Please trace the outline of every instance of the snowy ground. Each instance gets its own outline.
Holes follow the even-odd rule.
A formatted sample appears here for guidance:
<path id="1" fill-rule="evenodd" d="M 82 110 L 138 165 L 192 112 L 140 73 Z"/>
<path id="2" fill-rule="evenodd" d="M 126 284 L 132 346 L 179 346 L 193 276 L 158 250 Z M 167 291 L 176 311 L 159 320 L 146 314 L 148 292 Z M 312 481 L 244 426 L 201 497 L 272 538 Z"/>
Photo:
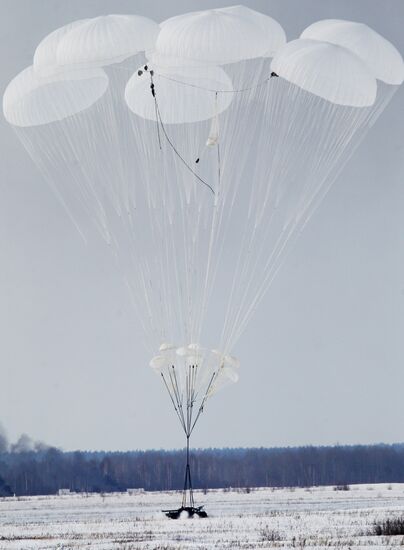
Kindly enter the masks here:
<path id="1" fill-rule="evenodd" d="M 354 486 L 348 491 L 336 491 L 331 487 L 304 489 L 257 489 L 249 492 L 219 490 L 196 494 L 197 505 L 204 503 L 210 518 L 169 520 L 159 511 L 163 508 L 178 507 L 181 495 L 173 492 L 136 494 L 78 495 L 0 499 L 0 549 L 36 550 L 41 549 L 153 550 L 252 549 L 277 548 L 307 548 L 314 549 L 329 547 L 360 549 L 365 548 L 389 548 L 404 544 L 404 536 L 384 537 L 369 535 L 375 522 L 388 518 L 404 516 L 404 484 Z"/>

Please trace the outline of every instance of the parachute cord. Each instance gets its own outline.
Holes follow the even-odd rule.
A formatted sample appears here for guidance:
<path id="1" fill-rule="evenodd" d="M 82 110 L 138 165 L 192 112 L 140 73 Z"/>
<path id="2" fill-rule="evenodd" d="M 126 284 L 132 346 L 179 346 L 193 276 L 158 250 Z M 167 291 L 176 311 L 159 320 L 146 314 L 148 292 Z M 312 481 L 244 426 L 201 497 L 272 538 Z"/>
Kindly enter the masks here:
<path id="1" fill-rule="evenodd" d="M 215 192 L 213 188 L 197 174 L 181 155 L 169 137 L 166 131 L 163 123 L 161 117 L 157 101 L 156 101 L 158 117 L 163 133 L 167 141 L 177 156 L 182 162 L 189 171 L 204 185 L 211 191 L 214 196 Z"/>
<path id="2" fill-rule="evenodd" d="M 217 146 L 217 154 L 218 174 L 218 193 L 220 193 L 221 183 L 221 165 L 220 144 L 220 137 L 218 137 Z M 215 99 L 216 111 L 215 116 L 218 117 L 217 108 L 218 97 L 218 93 L 217 91 L 215 95 Z"/>
<path id="3" fill-rule="evenodd" d="M 196 417 L 193 422 L 189 432 L 189 435 L 191 435 L 198 420 L 204 409 L 204 407 L 209 395 L 209 393 L 218 375 L 218 371 L 215 371 L 212 376 L 210 380 L 201 403 L 197 414 Z"/>
<path id="4" fill-rule="evenodd" d="M 280 77 L 277 73 L 271 71 L 271 74 L 263 80 L 252 86 L 236 89 L 228 90 L 224 89 L 218 90 L 197 85 L 182 81 L 166 75 L 158 73 L 159 77 L 176 83 L 185 86 L 198 89 L 209 92 L 213 92 L 215 93 L 219 92 L 223 94 L 227 93 L 231 94 L 242 93 L 248 91 L 254 90 L 265 85 L 274 77 Z"/>
<path id="5" fill-rule="evenodd" d="M 170 138 L 165 128 L 164 124 L 162 120 L 160 111 L 156 95 L 155 86 L 153 79 L 154 72 L 151 69 L 150 74 L 151 82 L 150 87 L 152 96 L 154 100 L 156 117 L 157 123 L 157 127 L 161 126 L 161 129 L 168 143 L 176 155 L 181 161 L 184 165 L 195 177 L 215 195 L 215 192 L 211 185 L 210 185 L 197 174 L 182 156 L 179 152 Z M 161 147 L 160 131 L 158 130 L 159 145 L 161 150 Z"/>
<path id="6" fill-rule="evenodd" d="M 151 82 L 150 87 L 152 95 L 154 100 L 155 113 L 157 132 L 159 147 L 159 149 L 162 150 L 161 138 L 160 133 L 159 123 L 157 114 L 158 110 L 157 105 L 157 101 L 155 91 L 155 87 L 153 79 L 154 70 L 150 70 L 150 78 Z"/>
<path id="7" fill-rule="evenodd" d="M 217 147 L 217 155 L 218 173 L 218 194 L 220 193 L 221 183 L 221 160 L 220 149 L 220 145 L 218 142 Z"/>
<path id="8" fill-rule="evenodd" d="M 171 392 L 163 373 L 161 373 L 161 376 L 167 391 L 169 395 L 175 411 L 178 417 L 182 427 L 185 433 L 187 433 L 186 431 L 186 427 L 184 421 L 183 415 L 180 414 L 179 406 L 176 405 L 172 392 Z M 175 396 L 175 391 L 174 394 Z M 178 399 L 177 402 L 178 404 Z"/>

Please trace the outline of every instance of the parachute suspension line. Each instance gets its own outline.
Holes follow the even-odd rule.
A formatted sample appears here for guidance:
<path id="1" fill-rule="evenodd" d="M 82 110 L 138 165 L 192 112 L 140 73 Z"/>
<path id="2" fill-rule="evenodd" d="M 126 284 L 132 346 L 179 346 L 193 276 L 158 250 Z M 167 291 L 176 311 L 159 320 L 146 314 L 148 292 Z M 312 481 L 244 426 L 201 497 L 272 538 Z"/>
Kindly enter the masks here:
<path id="1" fill-rule="evenodd" d="M 191 435 L 196 424 L 202 412 L 203 412 L 204 406 L 209 395 L 209 393 L 215 380 L 217 377 L 218 372 L 214 372 L 210 380 L 200 406 L 198 412 L 192 425 L 190 431 L 190 435 Z"/>
<path id="2" fill-rule="evenodd" d="M 189 432 L 193 409 L 193 379 L 194 365 L 189 365 L 188 368 L 186 388 L 187 394 L 187 437 L 189 436 Z"/>
<path id="3" fill-rule="evenodd" d="M 261 191 L 255 192 L 251 189 L 249 215 L 246 221 L 247 225 L 252 222 L 251 228 L 246 227 L 243 236 L 242 244 L 240 248 L 238 261 L 233 281 L 231 296 L 227 304 L 233 309 L 233 313 L 229 310 L 226 316 L 226 322 L 231 321 L 232 326 L 236 326 L 238 317 L 245 301 L 249 295 L 250 286 L 254 280 L 257 273 L 259 273 L 260 259 L 264 257 L 264 251 L 267 244 L 266 234 L 271 232 L 274 216 L 269 212 L 265 213 L 268 219 L 267 231 L 263 234 L 259 226 L 260 216 L 257 209 L 261 209 L 264 213 L 264 207 L 267 201 L 268 193 L 272 190 L 271 179 L 270 177 L 264 200 L 257 201 L 261 194 Z M 232 295 L 236 290 L 240 294 L 239 288 L 244 290 L 244 298 L 239 300 Z M 272 134 L 279 134 L 273 127 L 269 134 L 270 145 L 269 152 L 271 151 L 271 144 Z M 225 342 L 222 346 L 230 346 L 229 338 L 224 337 Z M 283 151 L 282 141 L 279 141 L 279 149 Z M 255 254 L 255 248 L 258 244 L 260 251 Z M 268 124 L 275 123 L 272 116 Z M 226 332 L 226 324 L 224 327 L 223 336 Z M 283 166 L 277 159 L 277 165 Z M 272 102 L 272 96 L 268 100 Z M 234 306 L 234 300 L 238 306 Z M 248 239 L 245 237 L 249 235 Z"/>
<path id="4" fill-rule="evenodd" d="M 201 298 L 200 311 L 197 332 L 200 332 L 203 319 L 206 311 L 207 303 L 210 292 L 208 292 L 209 278 L 212 259 L 213 243 L 216 232 L 216 227 L 218 215 L 218 203 L 221 192 L 221 158 L 219 132 L 218 96 L 220 92 L 216 91 L 215 94 L 215 110 L 211 125 L 210 134 L 202 152 L 194 162 L 199 163 L 203 153 L 207 146 L 216 146 L 217 170 L 217 190 L 215 194 L 214 206 L 210 228 L 210 232 L 204 280 L 200 280 L 203 285 L 203 289 Z"/>
<path id="5" fill-rule="evenodd" d="M 163 381 L 171 400 L 175 411 L 179 419 L 181 424 L 185 432 L 185 426 L 183 421 L 183 417 L 182 417 L 178 408 L 174 400 L 174 398 L 172 393 L 170 390 L 166 380 L 163 373 L 161 373 L 161 378 L 162 376 Z"/>
<path id="6" fill-rule="evenodd" d="M 245 221 L 245 228 L 240 233 L 241 240 L 239 248 L 238 258 L 233 273 L 233 280 L 230 286 L 230 296 L 227 300 L 227 312 L 224 319 L 223 330 L 224 334 L 226 330 L 226 326 L 232 318 L 231 311 L 234 307 L 233 296 L 240 284 L 243 274 L 249 271 L 249 267 L 254 257 L 251 253 L 251 248 L 255 233 L 254 226 L 256 222 L 250 206 L 250 211 Z M 262 120 L 252 112 L 255 102 L 250 107 L 250 112 L 252 116 L 248 115 L 244 110 L 240 109 L 239 124 L 235 124 L 227 131 L 231 135 L 235 135 L 235 132 L 242 132 L 243 127 L 250 126 L 248 134 L 238 136 L 244 143 L 243 150 L 248 150 L 254 146 L 252 139 L 254 135 L 260 135 Z M 250 201 L 255 198 L 256 188 L 259 184 L 259 180 L 255 182 L 253 176 L 249 174 L 247 177 L 251 178 L 250 195 Z M 234 186 L 233 198 L 228 201 L 233 206 L 235 199 L 242 177 L 235 179 Z M 267 100 L 272 101 L 276 97 L 275 90 L 270 93 L 266 94 Z M 269 122 L 267 125 L 270 134 L 276 133 Z M 221 343 L 219 348 L 225 351 L 228 349 L 226 344 Z M 265 158 L 266 163 L 267 157 L 271 155 L 271 150 Z M 229 221 L 231 211 L 227 218 Z M 246 100 L 251 101 L 249 96 Z M 223 242 L 220 247 L 223 249 Z M 255 159 L 256 163 L 260 159 Z"/>
<path id="7" fill-rule="evenodd" d="M 180 324 L 186 331 L 186 336 L 180 338 L 184 341 L 199 341 L 204 315 L 219 265 L 217 250 L 223 248 L 224 242 L 222 229 L 226 229 L 234 201 L 233 190 L 240 181 L 236 171 L 232 178 L 235 163 L 242 166 L 249 148 L 250 136 L 245 134 L 245 123 L 242 129 L 234 128 L 246 146 L 229 160 L 229 144 L 224 142 L 224 158 L 229 167 L 230 177 L 220 183 L 224 185 L 220 192 L 222 197 L 219 202 L 219 194 L 215 190 L 217 207 L 209 209 L 209 220 L 205 227 L 203 214 L 200 203 L 191 198 L 191 202 L 185 203 L 181 186 L 172 187 L 164 186 L 161 198 L 161 210 L 149 209 L 151 233 L 155 234 L 157 250 L 162 252 L 156 253 L 155 258 L 147 261 L 156 263 L 155 267 L 151 266 L 147 269 L 145 289 L 150 298 L 150 320 L 163 319 L 162 325 L 169 327 L 176 326 L 180 319 Z M 186 149 L 177 149 L 188 153 L 182 158 L 189 158 L 195 149 L 193 139 L 194 133 L 192 127 L 173 126 L 169 136 L 174 145 L 181 142 L 176 139 L 183 139 Z M 168 176 L 172 171 L 169 163 L 178 158 L 177 173 L 181 174 L 180 161 L 178 156 L 167 157 L 167 162 L 153 164 L 161 165 L 158 169 Z M 171 222 L 166 225 L 163 219 L 170 218 L 170 201 L 177 200 L 177 195 L 183 207 L 177 209 L 174 220 L 177 228 Z M 156 289 L 152 289 L 148 282 L 155 279 L 154 270 L 160 265 L 159 271 L 160 287 L 158 304 L 155 299 Z M 139 132 L 140 154 L 148 155 L 148 151 L 143 151 L 145 142 L 142 127 L 136 118 L 135 132 Z M 145 191 L 148 195 L 153 194 L 152 180 L 156 179 L 146 173 Z M 142 287 L 134 285 L 134 290 L 139 302 L 147 300 L 140 291 Z M 175 341 L 179 338 L 161 333 L 159 341 Z M 202 230 L 207 234 L 203 241 L 203 250 L 196 244 L 201 241 Z M 222 143 L 217 152 L 220 159 L 220 172 L 222 169 Z M 244 98 L 236 104 L 236 113 L 244 104 Z M 248 130 L 249 135 L 257 124 L 253 116 L 253 122 Z M 225 113 L 224 118 L 224 128 L 228 127 L 228 121 Z M 144 125 L 150 132 L 152 128 L 148 121 Z M 237 141 L 229 131 L 226 135 L 232 140 Z M 219 162 L 215 162 L 217 178 L 219 170 Z M 205 167 L 214 170 L 213 162 Z M 170 296 L 179 298 L 175 300 L 166 298 Z M 154 149 L 155 155 L 159 149 L 157 145 Z M 159 124 L 161 136 L 165 138 Z M 247 92 L 244 96 L 254 95 Z M 231 179 L 233 186 L 228 186 Z M 165 310 L 159 312 L 158 307 Z M 247 117 L 241 110 L 242 116 Z"/>
<path id="8" fill-rule="evenodd" d="M 194 508 L 194 499 L 192 482 L 190 464 L 190 437 L 191 436 L 187 435 L 186 440 L 186 464 L 184 484 L 183 488 L 182 505 L 183 508 L 187 507 L 187 496 L 189 495 L 188 505 L 192 508 Z"/>
<path id="9" fill-rule="evenodd" d="M 201 333 L 212 329 L 206 323 L 206 312 L 218 287 L 223 290 L 219 307 L 223 307 L 223 322 L 212 345 L 227 354 L 240 337 L 252 315 L 284 261 L 287 248 L 306 224 L 342 168 L 391 97 L 383 97 L 374 107 L 359 109 L 327 104 L 324 100 L 312 96 L 282 78 L 271 78 L 268 84 L 235 95 L 229 108 L 220 112 L 220 139 L 216 152 L 197 167 L 198 175 L 214 187 L 214 203 L 195 178 L 190 177 L 184 159 L 193 159 L 209 129 L 209 118 L 194 124 L 163 124 L 170 140 L 181 155 L 172 152 L 160 122 L 165 114 L 160 79 L 157 83 L 158 104 L 154 103 L 155 122 L 128 113 L 122 101 L 122 88 L 114 69 L 108 69 L 111 91 L 87 111 L 60 122 L 42 127 L 17 129 L 38 163 L 74 218 L 83 219 L 83 211 L 122 265 L 144 331 L 150 338 L 150 348 L 155 350 L 157 342 L 202 342 Z M 254 84 L 269 74 L 262 60 L 259 71 L 253 62 L 226 68 L 236 89 L 243 89 L 241 81 Z M 181 419 L 179 406 L 167 372 L 165 378 Z M 182 400 L 183 422 L 187 431 L 188 417 Z M 198 411 L 193 403 L 191 427 Z M 177 381 L 182 383 L 181 374 L 176 367 Z M 215 89 L 215 98 L 226 92 Z M 398 87 L 389 87 L 388 92 L 394 93 Z"/>
<path id="10" fill-rule="evenodd" d="M 86 246 L 88 242 L 87 236 L 80 227 L 78 222 L 62 193 L 55 183 L 53 177 L 42 161 L 36 154 L 31 141 L 25 137 L 23 133 L 18 131 L 18 127 L 13 128 L 13 129 L 20 140 L 23 146 L 26 150 L 29 156 L 47 182 L 51 191 L 62 206 L 62 207 Z M 95 216 L 91 216 L 95 225 L 96 225 L 96 221 L 92 218 Z"/>
<path id="11" fill-rule="evenodd" d="M 176 398 L 177 405 L 181 415 L 182 421 L 183 427 L 184 425 L 185 432 L 187 432 L 186 422 L 185 421 L 183 407 L 183 399 L 179 388 L 176 374 L 175 367 L 176 366 L 172 365 L 172 369 L 169 374 L 170 374 L 170 377 L 172 385 L 174 389 L 174 394 Z"/>
<path id="12" fill-rule="evenodd" d="M 196 424 L 204 408 L 206 401 L 211 394 L 214 385 L 220 371 L 222 365 L 214 370 L 208 381 L 207 385 L 203 384 L 203 392 L 200 393 L 200 379 L 198 382 L 199 372 L 201 366 L 197 357 L 184 357 L 184 370 L 180 367 L 174 364 L 167 364 L 164 371 L 160 372 L 164 385 L 169 395 L 174 409 L 184 432 L 186 439 L 186 459 L 182 500 L 182 507 L 194 506 L 193 486 L 192 482 L 190 458 L 190 439 Z M 198 398 L 198 394 L 203 397 L 200 403 L 196 416 L 194 414 L 194 405 Z M 183 410 L 186 403 L 186 412 Z M 201 356 L 200 360 L 204 361 Z"/>
<path id="13" fill-rule="evenodd" d="M 241 335 L 257 306 L 275 277 L 286 257 L 285 252 L 290 241 L 295 242 L 297 235 L 297 230 L 301 231 L 312 215 L 315 209 L 362 140 L 368 127 L 372 125 L 391 98 L 391 90 L 387 98 L 382 93 L 378 100 L 378 104 L 371 109 L 356 109 L 326 104 L 320 100 L 306 96 L 301 102 L 301 111 L 306 112 L 309 118 L 314 111 L 317 116 L 311 120 L 311 125 L 301 124 L 309 132 L 309 137 L 300 136 L 296 131 L 296 124 L 291 120 L 288 128 L 279 144 L 281 150 L 288 145 L 286 140 L 290 139 L 298 144 L 295 152 L 299 163 L 309 164 L 309 170 L 316 176 L 311 179 L 306 178 L 302 168 L 302 182 L 300 194 L 295 198 L 294 208 L 287 211 L 286 221 L 273 246 L 262 246 L 268 243 L 272 220 L 268 224 L 264 233 L 260 233 L 261 241 L 253 254 L 256 259 L 263 255 L 267 260 L 260 270 L 265 276 L 260 276 L 255 268 L 249 273 L 247 286 L 240 284 L 240 296 L 235 298 L 237 312 L 235 316 L 231 315 L 232 328 L 223 334 L 221 348 L 231 348 Z M 287 155 L 284 161 L 277 160 L 277 167 L 283 171 L 281 178 L 287 185 L 300 175 L 296 169 L 295 175 L 287 166 Z M 309 157 L 306 143 L 309 139 L 317 127 L 317 154 L 313 157 Z M 251 294 L 250 285 L 257 289 L 255 296 Z M 264 253 L 266 248 L 272 251 L 268 258 Z M 291 95 L 293 89 L 291 85 L 287 95 Z M 271 188 L 272 175 L 269 182 Z M 257 274 L 257 281 L 253 282 Z M 266 216 L 271 215 L 269 210 Z"/>
<path id="14" fill-rule="evenodd" d="M 255 282 L 256 275 L 261 272 L 265 273 L 265 269 L 260 268 L 260 260 L 266 256 L 265 250 L 268 246 L 268 237 L 271 233 L 274 217 L 270 212 L 267 212 L 268 222 L 263 234 L 259 229 L 259 216 L 257 209 L 262 208 L 263 211 L 268 198 L 268 193 L 272 188 L 270 176 L 265 199 L 259 202 L 257 199 L 260 195 L 259 191 L 255 197 L 253 188 L 251 191 L 250 199 L 250 209 L 254 208 L 247 219 L 248 224 L 249 219 L 256 220 L 251 228 L 244 231 L 243 237 L 233 281 L 231 296 L 227 304 L 234 309 L 232 313 L 229 309 L 226 318 L 226 322 L 224 326 L 221 346 L 226 349 L 232 345 L 231 335 L 238 323 L 239 317 L 245 307 L 245 305 L 251 297 L 250 292 L 251 285 Z M 277 108 L 276 93 L 268 97 L 270 113 L 277 114 Z M 280 135 L 274 128 L 273 132 L 269 132 L 269 151 L 271 151 L 273 144 L 271 144 L 273 134 Z M 226 323 L 231 320 L 232 328 L 230 328 L 230 335 L 226 337 Z M 281 150 L 286 148 L 286 143 L 281 141 L 277 144 Z M 286 226 L 281 231 L 278 241 L 281 240 L 284 232 L 290 228 Z M 275 244 L 270 255 L 270 259 L 277 249 Z M 236 290 L 239 295 L 238 299 L 232 295 Z M 294 114 L 292 111 L 292 116 L 291 123 L 293 128 L 294 120 Z M 282 167 L 283 163 L 278 159 L 276 163 Z M 270 124 L 276 122 L 271 115 Z M 288 140 L 288 133 L 285 134 L 285 142 Z M 255 204 L 251 201 L 255 198 Z M 267 263 L 271 263 L 269 258 Z M 254 249 L 258 246 L 258 250 Z"/>
<path id="15" fill-rule="evenodd" d="M 206 187 L 215 195 L 215 192 L 211 185 L 201 178 L 193 169 L 189 163 L 185 160 L 176 147 L 169 136 L 163 123 L 156 95 L 155 85 L 153 79 L 153 75 L 154 73 L 151 69 L 150 74 L 151 83 L 150 85 L 151 93 L 153 97 L 155 106 L 155 110 L 157 119 L 157 127 L 161 127 L 163 134 L 171 148 L 175 154 L 181 161 L 188 170 Z M 161 150 L 160 132 L 158 130 L 159 145 Z M 148 70 L 147 64 L 143 69 Z M 139 76 L 143 73 L 139 70 Z"/>
<path id="16" fill-rule="evenodd" d="M 217 151 L 217 179 L 218 177 L 217 193 L 215 199 L 216 203 L 220 192 L 221 176 L 221 165 L 220 146 L 219 125 L 218 102 L 218 93 L 216 90 L 215 95 L 215 111 L 210 134 L 207 144 L 210 145 L 216 145 Z"/>
<path id="17" fill-rule="evenodd" d="M 203 295 L 201 320 L 202 319 L 212 292 L 214 283 L 216 279 L 219 266 L 218 258 L 222 257 L 225 242 L 230 226 L 229 222 L 235 203 L 234 199 L 238 189 L 242 181 L 240 177 L 231 178 L 232 186 L 222 188 L 222 175 L 221 146 L 218 140 L 217 147 L 217 154 L 218 176 L 220 182 L 218 191 L 216 194 L 216 207 L 213 212 L 209 244 L 209 248 Z M 225 128 L 223 135 L 226 133 L 229 143 L 225 143 L 225 150 L 226 158 L 229 153 L 229 144 L 240 140 L 245 142 L 246 138 L 242 133 L 242 124 L 238 125 L 226 130 L 226 126 L 228 122 L 226 115 L 224 116 Z M 244 165 L 246 160 L 246 153 L 249 147 L 245 146 L 238 153 L 238 157 L 227 159 L 230 169 L 237 164 Z M 237 119 L 246 118 L 245 111 L 234 98 L 233 103 L 234 110 L 238 112 Z M 263 93 L 266 88 L 262 85 L 267 83 L 268 79 L 267 77 L 264 82 L 260 82 L 258 86 L 256 85 L 236 90 L 238 92 L 244 92 L 262 87 Z M 244 96 L 249 101 L 249 94 L 239 94 L 239 96 Z M 220 232 L 224 237 L 221 239 L 217 240 L 217 236 Z M 228 191 L 234 192 L 227 200 Z M 219 192 L 223 196 L 219 204 Z M 215 94 L 226 92 L 216 90 Z M 227 201 L 226 208 L 223 207 L 226 198 Z M 253 127 L 250 134 L 254 133 Z"/>
<path id="18" fill-rule="evenodd" d="M 366 122 L 361 129 L 362 132 L 358 140 L 353 145 L 349 153 L 338 166 L 335 167 L 334 174 L 329 180 L 327 185 L 319 186 L 317 193 L 308 209 L 306 217 L 302 224 L 300 231 L 303 231 L 304 228 L 310 220 L 317 207 L 321 202 L 330 189 L 333 183 L 338 177 L 350 159 L 354 154 L 366 136 L 366 130 L 373 126 L 388 104 L 397 90 L 397 87 L 392 87 L 389 93 L 385 94 L 380 103 L 375 109 L 374 111 L 369 111 Z"/>
<path id="19" fill-rule="evenodd" d="M 239 303 L 239 309 L 235 318 L 232 319 L 233 329 L 237 326 L 239 326 L 239 318 L 244 308 L 244 303 L 249 303 L 252 308 L 256 303 L 254 299 L 246 301 L 249 294 L 249 289 L 257 272 L 259 258 L 264 251 L 264 245 L 267 241 L 267 237 L 270 232 L 273 219 L 269 218 L 269 222 L 265 232 L 261 237 L 261 245 L 255 255 L 248 254 L 247 258 L 251 256 L 255 258 L 254 267 L 252 270 L 244 264 L 242 272 L 250 273 L 249 280 L 244 286 L 243 297 Z M 290 224 L 286 224 L 280 233 L 277 241 L 272 248 L 272 252 L 262 270 L 264 274 L 266 269 L 270 269 L 271 272 L 272 259 L 277 257 L 279 251 L 283 249 L 292 232 Z M 251 235 L 249 249 L 252 245 L 253 241 L 257 239 L 254 229 Z M 230 335 L 226 340 L 227 344 L 225 344 L 230 346 L 233 341 Z M 286 237 L 281 248 L 279 249 L 279 246 L 282 241 L 284 233 Z M 288 140 L 288 131 L 284 136 Z M 245 252 L 241 251 L 241 258 Z M 256 207 L 260 206 L 257 202 Z M 281 167 L 282 163 L 278 162 Z M 267 200 L 265 199 L 264 206 Z"/>
<path id="20" fill-rule="evenodd" d="M 183 507 L 189 506 L 194 507 L 194 500 L 190 462 L 190 440 L 191 434 L 198 418 L 203 409 L 203 405 L 211 388 L 215 373 L 214 373 L 206 391 L 204 400 L 198 412 L 197 418 L 193 419 L 193 408 L 197 395 L 196 390 L 196 386 L 198 374 L 198 363 L 193 364 L 189 364 L 186 372 L 185 395 L 182 397 L 179 387 L 175 367 L 173 364 L 168 371 L 168 382 L 163 372 L 161 374 L 162 380 L 169 395 L 173 406 L 186 436 L 186 461 L 182 502 Z M 185 418 L 182 404 L 184 396 L 186 400 L 186 418 Z"/>
<path id="21" fill-rule="evenodd" d="M 181 85 L 209 92 L 220 93 L 230 93 L 228 94 L 242 93 L 248 91 L 255 90 L 255 89 L 265 85 L 269 82 L 271 78 L 280 76 L 274 72 L 270 72 L 272 73 L 261 81 L 257 83 L 252 86 L 229 90 L 223 89 L 219 90 L 196 85 L 196 84 L 189 83 L 182 81 L 180 81 L 170 76 L 158 73 L 159 78 L 163 78 L 165 79 Z"/>
<path id="22" fill-rule="evenodd" d="M 150 228 L 151 243 L 156 251 L 155 255 L 151 257 L 144 255 L 144 250 L 140 250 L 138 254 L 134 254 L 132 270 L 132 275 L 135 279 L 135 290 L 139 292 L 139 301 L 144 301 L 150 314 L 150 320 L 160 320 L 160 327 L 174 326 L 173 304 L 166 298 L 170 293 L 170 288 L 173 284 L 170 266 L 176 264 L 176 258 L 172 254 L 170 245 L 174 240 L 172 233 L 172 225 L 169 221 L 171 211 L 164 206 L 168 203 L 170 190 L 166 184 L 165 178 L 164 163 L 152 162 L 160 149 L 156 147 L 153 149 L 146 147 L 147 141 L 144 136 L 149 127 L 149 122 L 141 125 L 133 125 L 132 129 L 140 149 L 139 154 L 148 160 L 147 167 L 136 182 L 136 186 L 142 186 L 147 201 L 143 210 L 144 214 L 148 216 L 148 221 L 142 225 Z M 136 279 L 141 276 L 145 269 L 145 278 L 149 281 L 147 285 L 136 285 Z M 153 183 L 157 180 L 161 181 L 162 185 L 161 192 L 157 197 Z M 155 333 L 159 341 L 164 341 L 168 335 L 162 329 L 159 334 Z M 136 239 L 136 234 L 133 230 L 131 233 L 136 249 L 140 241 Z M 145 258 L 145 264 L 136 265 L 136 255 L 141 259 Z M 157 289 L 152 287 L 152 281 L 160 280 L 160 285 Z M 138 162 L 139 168 L 145 168 L 145 162 Z M 133 164 L 135 168 L 138 159 L 134 158 Z M 154 341 L 154 350 L 156 341 Z"/>
<path id="23" fill-rule="evenodd" d="M 217 196 L 220 192 L 221 180 L 221 163 L 220 146 L 220 142 L 218 142 L 217 145 L 217 157 L 218 175 L 218 189 Z"/>
<path id="24" fill-rule="evenodd" d="M 158 109 L 154 83 L 153 78 L 154 71 L 150 69 L 150 82 L 151 80 L 150 87 L 152 96 L 154 100 L 155 113 L 156 123 L 157 132 L 159 147 L 160 150 L 162 150 L 162 146 L 161 142 L 160 131 L 158 116 Z"/>
<path id="25" fill-rule="evenodd" d="M 181 161 L 190 172 L 204 185 L 211 191 L 214 196 L 215 192 L 211 185 L 206 182 L 198 175 L 181 155 L 173 143 L 168 135 L 163 122 L 162 121 L 160 112 L 157 101 L 156 99 L 158 119 L 164 135 L 167 141 L 174 152 Z"/>
<path id="26" fill-rule="evenodd" d="M 183 490 L 182 505 L 184 509 L 187 505 L 187 497 L 189 497 L 188 501 L 188 505 L 193 508 L 194 506 L 194 499 L 192 481 L 190 463 L 190 439 L 194 424 L 192 424 L 193 414 L 193 407 L 196 397 L 195 391 L 198 368 L 198 363 L 194 364 L 189 364 L 186 376 L 186 387 L 187 409 L 186 443 L 186 464 L 184 484 Z"/>

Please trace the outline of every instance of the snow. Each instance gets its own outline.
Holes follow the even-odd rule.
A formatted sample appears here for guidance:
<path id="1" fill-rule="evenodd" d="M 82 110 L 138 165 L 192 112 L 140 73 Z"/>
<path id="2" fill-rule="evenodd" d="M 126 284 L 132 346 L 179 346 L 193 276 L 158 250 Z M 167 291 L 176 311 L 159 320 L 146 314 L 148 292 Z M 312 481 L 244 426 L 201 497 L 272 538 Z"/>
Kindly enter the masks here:
<path id="1" fill-rule="evenodd" d="M 369 534 L 375 521 L 404 515 L 404 484 L 352 485 L 349 491 L 337 491 L 332 487 L 284 489 L 253 489 L 249 492 L 241 490 L 212 490 L 205 493 L 197 491 L 195 497 L 197 505 L 204 504 L 209 515 L 208 519 L 189 519 L 169 520 L 160 510 L 179 507 L 181 494 L 177 492 L 90 494 L 76 494 L 52 496 L 6 498 L 0 499 L 0 550 L 74 549 L 123 550 L 186 550 L 292 548 L 305 548 L 316 549 L 330 547 L 358 549 L 370 548 L 375 549 L 404 545 L 404 536 L 380 537 Z"/>

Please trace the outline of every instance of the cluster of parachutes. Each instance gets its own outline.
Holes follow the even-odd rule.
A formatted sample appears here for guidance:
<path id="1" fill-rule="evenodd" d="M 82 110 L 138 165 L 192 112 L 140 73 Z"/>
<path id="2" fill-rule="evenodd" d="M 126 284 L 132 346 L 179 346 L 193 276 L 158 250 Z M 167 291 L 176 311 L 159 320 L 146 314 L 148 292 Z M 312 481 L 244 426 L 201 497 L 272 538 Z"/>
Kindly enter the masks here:
<path id="1" fill-rule="evenodd" d="M 4 113 L 7 120 L 17 126 L 32 126 L 52 122 L 76 114 L 92 105 L 104 94 L 108 85 L 108 78 L 102 67 L 114 65 L 143 52 L 151 66 L 158 67 L 158 75 L 169 78 L 162 85 L 162 109 L 166 111 L 166 123 L 191 122 L 213 117 L 212 104 L 206 105 L 208 97 L 197 90 L 232 92 L 232 83 L 222 66 L 252 59 L 273 58 L 271 66 L 274 72 L 305 90 L 337 104 L 356 106 L 370 106 L 375 102 L 377 93 L 377 79 L 391 85 L 401 84 L 404 74 L 402 58 L 394 46 L 366 25 L 342 20 L 327 20 L 316 22 L 302 32 L 300 39 L 286 43 L 286 36 L 281 26 L 273 18 L 242 6 L 231 7 L 191 13 L 174 17 L 158 25 L 149 19 L 134 15 L 111 15 L 76 21 L 54 31 L 42 40 L 35 52 L 32 65 L 20 73 L 11 83 L 4 96 Z M 126 85 L 125 98 L 130 109 L 143 118 L 155 119 L 155 112 L 148 93 L 149 81 L 148 77 L 139 79 L 136 72 Z M 225 110 L 231 101 L 230 93 L 217 108 L 217 112 Z M 193 91 L 172 85 L 178 80 L 194 87 Z M 173 98 L 173 92 L 181 94 Z"/>
<path id="2" fill-rule="evenodd" d="M 83 234 L 83 220 L 91 219 L 120 264 L 151 350 L 161 349 L 151 364 L 164 380 L 185 431 L 189 433 L 195 420 L 180 411 L 185 407 L 201 411 L 206 400 L 215 390 L 237 379 L 237 362 L 229 355 L 279 269 L 286 252 L 342 168 L 404 78 L 403 58 L 391 43 L 364 24 L 340 20 L 321 20 L 307 27 L 298 39 L 287 42 L 283 28 L 273 18 L 240 5 L 179 15 L 159 24 L 137 15 L 108 15 L 69 23 L 42 39 L 35 52 L 32 64 L 11 81 L 3 97 L 4 114 Z"/>

